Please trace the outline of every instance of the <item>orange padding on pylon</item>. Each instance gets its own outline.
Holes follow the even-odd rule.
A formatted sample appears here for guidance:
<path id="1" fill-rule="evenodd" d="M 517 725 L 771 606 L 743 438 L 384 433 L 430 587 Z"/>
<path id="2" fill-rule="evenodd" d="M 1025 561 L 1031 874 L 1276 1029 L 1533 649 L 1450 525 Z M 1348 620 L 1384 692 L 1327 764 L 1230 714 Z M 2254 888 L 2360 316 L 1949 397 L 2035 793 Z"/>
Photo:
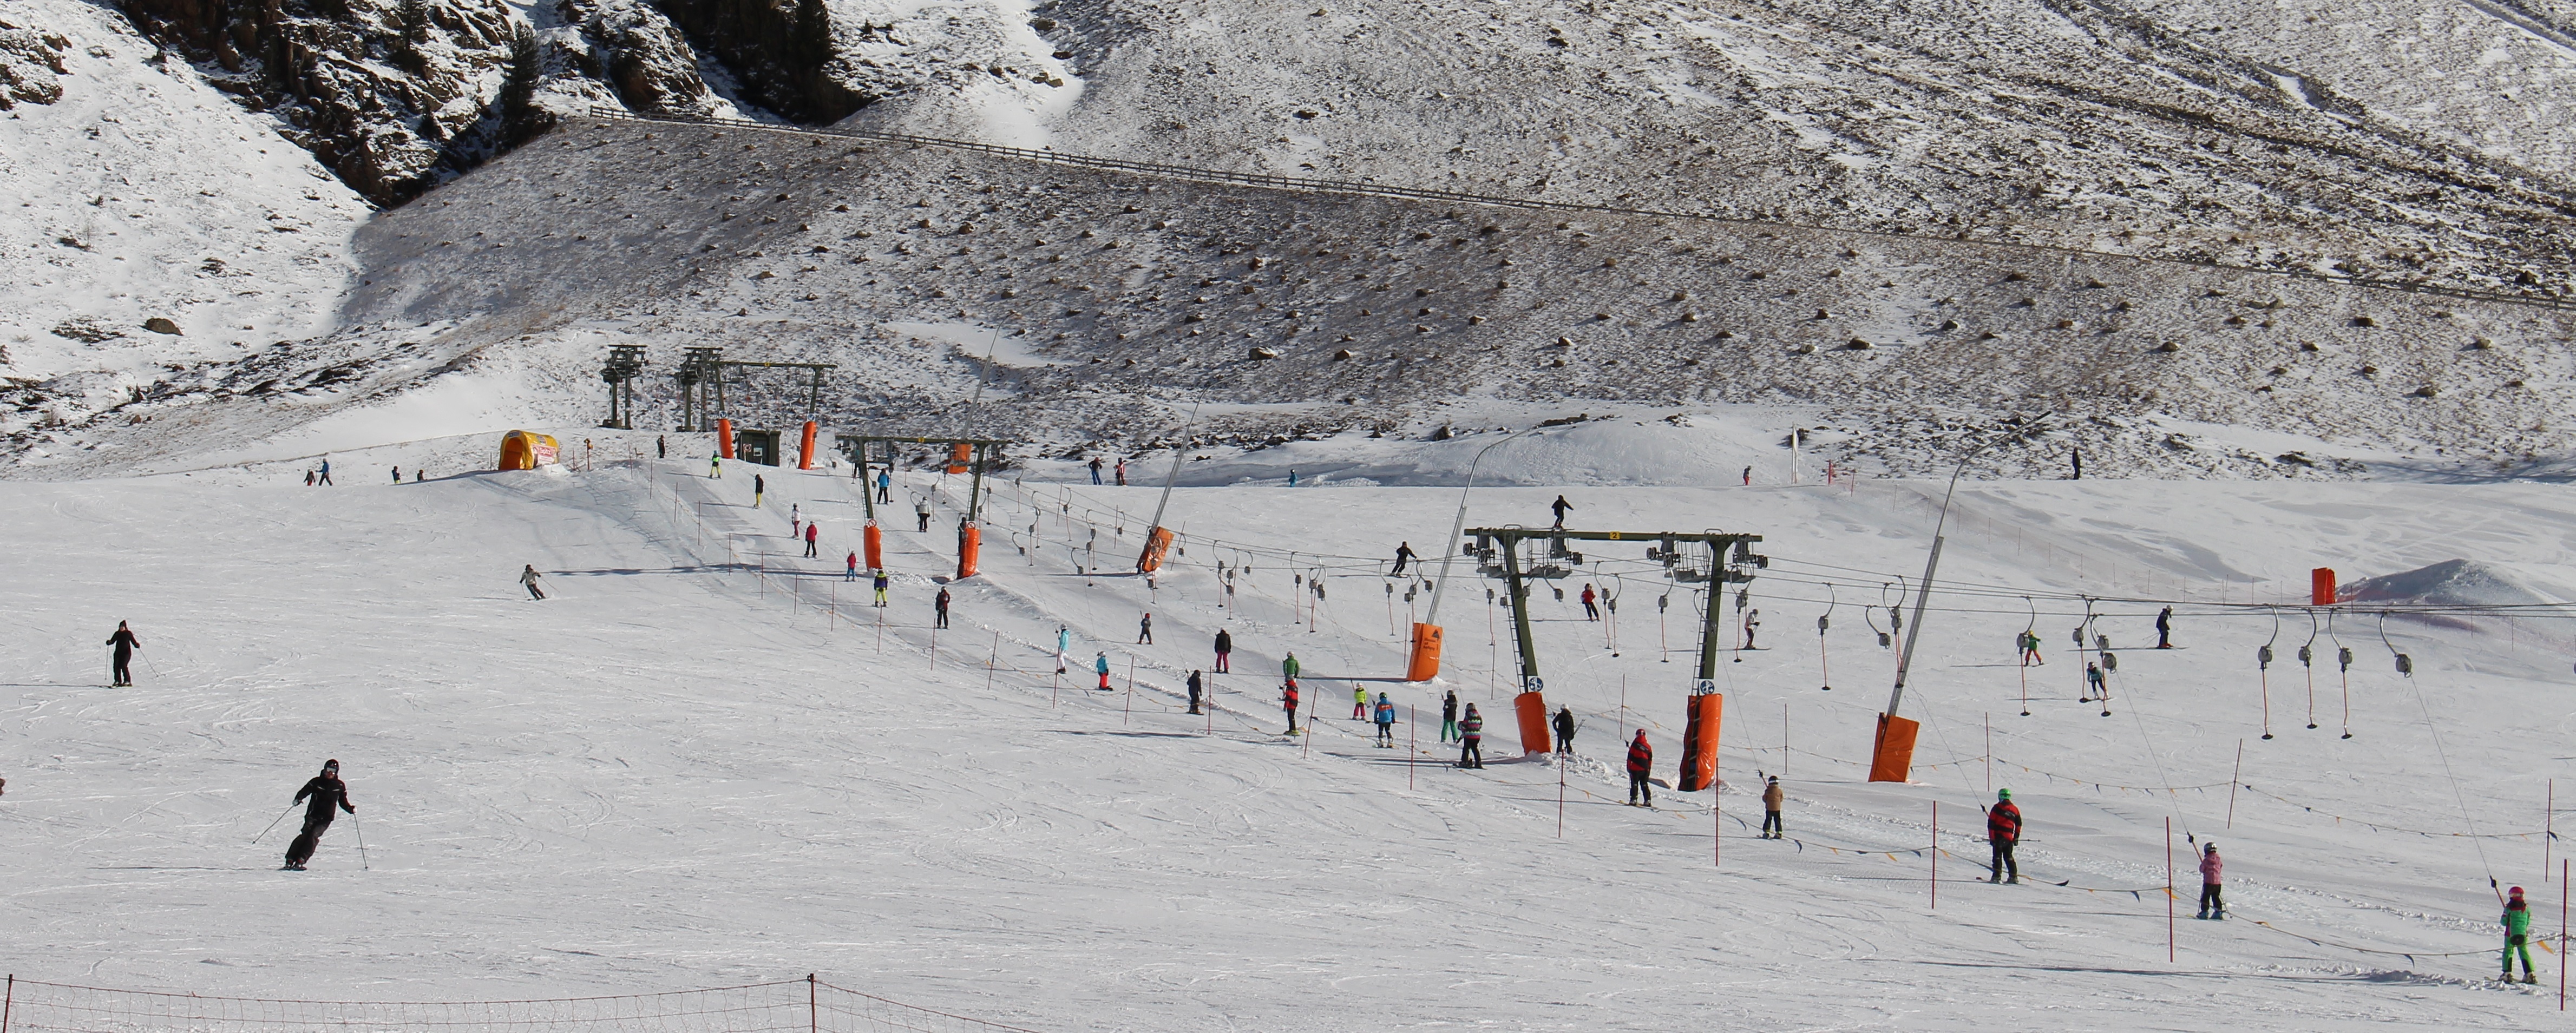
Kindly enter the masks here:
<path id="1" fill-rule="evenodd" d="M 800 446 L 799 469 L 812 470 L 818 426 L 815 421 L 806 421 L 803 426 Z"/>
<path id="2" fill-rule="evenodd" d="M 2335 572 L 2330 568 L 2321 567 L 2312 569 L 2312 605 L 2323 606 L 2334 605 L 2337 601 L 2337 581 Z"/>
<path id="3" fill-rule="evenodd" d="M 1553 751 L 1548 709 L 1541 691 L 1527 691 L 1519 694 L 1514 701 L 1525 754 L 1545 754 Z"/>
<path id="4" fill-rule="evenodd" d="M 1718 749 L 1720 744 L 1724 696 L 1716 692 L 1689 696 L 1683 755 L 1676 788 L 1680 791 L 1697 791 L 1709 788 L 1716 783 Z"/>
<path id="5" fill-rule="evenodd" d="M 872 570 L 884 570 L 882 556 L 882 530 L 875 522 L 869 522 L 863 529 L 863 548 L 866 567 Z"/>
<path id="6" fill-rule="evenodd" d="M 980 528 L 970 525 L 961 528 L 959 542 L 959 554 L 956 578 L 962 579 L 977 576 L 980 547 Z"/>
<path id="7" fill-rule="evenodd" d="M 1910 719 L 1880 713 L 1873 751 L 1869 782 L 1905 782 L 1910 780 L 1911 758 L 1919 729 L 1919 723 Z"/>
<path id="8" fill-rule="evenodd" d="M 1440 668 L 1443 630 L 1441 626 L 1415 622 L 1412 626 L 1412 637 L 1405 678 L 1409 682 L 1425 682 L 1437 677 Z"/>
<path id="9" fill-rule="evenodd" d="M 718 453 L 722 458 L 736 458 L 733 427 L 729 418 L 718 418 L 716 430 Z"/>
<path id="10" fill-rule="evenodd" d="M 1174 533 L 1167 528 L 1156 526 L 1149 531 L 1145 545 L 1140 555 L 1137 568 L 1139 573 L 1152 574 L 1160 568 L 1174 539 Z"/>
<path id="11" fill-rule="evenodd" d="M 946 472 L 952 475 L 968 473 L 972 446 L 965 442 L 957 442 L 952 444 L 951 456 Z"/>

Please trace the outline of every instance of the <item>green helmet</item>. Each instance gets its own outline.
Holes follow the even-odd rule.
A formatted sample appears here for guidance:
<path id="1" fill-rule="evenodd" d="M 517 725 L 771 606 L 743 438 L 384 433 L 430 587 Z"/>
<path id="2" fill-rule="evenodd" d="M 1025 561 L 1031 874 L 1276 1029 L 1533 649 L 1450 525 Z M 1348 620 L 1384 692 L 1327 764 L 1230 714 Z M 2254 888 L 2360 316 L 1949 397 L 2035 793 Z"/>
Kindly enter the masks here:
<path id="1" fill-rule="evenodd" d="M 1999 789 L 1997 795 L 1998 800 L 2003 801 L 2009 801 L 2012 797 L 2012 793 L 2010 789 Z"/>

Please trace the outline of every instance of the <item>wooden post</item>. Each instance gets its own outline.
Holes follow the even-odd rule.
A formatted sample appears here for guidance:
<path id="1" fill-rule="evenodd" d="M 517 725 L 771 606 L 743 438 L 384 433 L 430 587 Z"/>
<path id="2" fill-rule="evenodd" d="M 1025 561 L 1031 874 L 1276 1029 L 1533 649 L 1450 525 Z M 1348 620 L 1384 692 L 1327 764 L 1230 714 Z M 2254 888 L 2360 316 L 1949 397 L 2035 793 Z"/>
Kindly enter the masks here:
<path id="1" fill-rule="evenodd" d="M 1938 832 L 1938 804 L 1936 799 L 1931 806 L 1932 849 L 1929 855 L 1930 861 L 1930 903 L 1931 909 L 1937 910 L 1937 890 Z"/>
<path id="2" fill-rule="evenodd" d="M 2171 837 L 2172 818 L 2167 816 L 2164 820 L 2165 826 L 2165 855 L 2168 871 L 2168 880 L 2166 888 L 2168 900 L 2168 959 L 2170 963 L 2176 960 L 2176 896 Z"/>
<path id="3" fill-rule="evenodd" d="M 2226 827 L 2232 830 L 2232 820 L 2237 788 L 2241 782 L 2241 764 L 2244 741 L 2240 738 L 2234 767 L 2232 768 Z"/>
<path id="4" fill-rule="evenodd" d="M 819 1011 L 817 997 L 817 982 L 815 974 L 809 973 L 808 979 L 809 1001 L 809 1033 L 819 1033 Z"/>
<path id="5" fill-rule="evenodd" d="M 1408 704 L 1407 713 L 1408 735 L 1408 790 L 1413 789 L 1415 784 L 1415 770 L 1418 766 L 1418 708 Z"/>
<path id="6" fill-rule="evenodd" d="M 2568 861 L 2562 859 L 2559 881 L 2562 891 L 2562 922 L 2561 945 L 2559 952 L 2560 969 L 2559 990 L 2559 1008 L 2562 1012 L 2566 1010 L 2566 994 L 2568 934 L 2568 904 L 2566 891 Z M 5 1025 L 0 1025 L 0 1033 L 5 1033 Z"/>
<path id="7" fill-rule="evenodd" d="M 2553 853 L 2554 841 L 2554 778 L 2547 781 L 2547 794 L 2545 798 L 2544 873 L 2544 882 L 2548 882 L 2547 862 Z"/>
<path id="8" fill-rule="evenodd" d="M 1134 675 L 1135 659 L 1131 653 L 1130 669 L 1128 678 L 1129 682 L 1122 719 L 1122 725 L 1132 724 L 1132 710 L 1135 681 Z"/>

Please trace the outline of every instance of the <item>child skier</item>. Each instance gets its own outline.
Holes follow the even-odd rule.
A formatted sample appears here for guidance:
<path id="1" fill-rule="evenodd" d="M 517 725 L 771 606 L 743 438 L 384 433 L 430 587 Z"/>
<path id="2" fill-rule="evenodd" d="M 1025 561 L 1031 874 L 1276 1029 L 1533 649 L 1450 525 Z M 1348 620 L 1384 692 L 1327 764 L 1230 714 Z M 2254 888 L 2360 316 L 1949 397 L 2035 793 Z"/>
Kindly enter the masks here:
<path id="1" fill-rule="evenodd" d="M 1354 685 L 1354 707 L 1353 720 L 1365 720 L 1369 718 L 1370 702 L 1369 696 L 1364 686 Z"/>
<path id="2" fill-rule="evenodd" d="M 887 595 L 890 582 L 890 578 L 884 569 L 878 568 L 872 572 L 872 585 L 874 596 L 873 607 L 884 607 L 888 605 Z"/>
<path id="3" fill-rule="evenodd" d="M 1197 715 L 1202 713 L 1203 673 L 1198 670 L 1192 670 L 1187 680 L 1187 688 L 1189 699 L 1188 714 Z"/>
<path id="4" fill-rule="evenodd" d="M 1779 839 L 1784 837 L 1782 812 L 1786 796 L 1777 776 L 1769 776 L 1762 797 L 1765 813 L 1762 831 L 1763 838 Z"/>
<path id="5" fill-rule="evenodd" d="M 2021 666 L 2044 665 L 2044 660 L 2039 651 L 2040 640 L 2034 631 L 2027 629 L 2017 637 Z"/>
<path id="6" fill-rule="evenodd" d="M 2206 844 L 2198 867 L 2203 879 L 2197 919 L 2224 919 L 2225 910 L 2222 899 L 2222 882 L 2223 862 L 2215 844 Z"/>
<path id="7" fill-rule="evenodd" d="M 1284 680 L 1281 700 L 1288 724 L 1288 731 L 1284 734 L 1293 735 L 1297 734 L 1296 720 L 1300 702 L 1300 693 L 1294 678 Z"/>
<path id="8" fill-rule="evenodd" d="M 1453 689 L 1445 693 L 1442 708 L 1443 719 L 1440 740 L 1444 744 L 1454 739 L 1462 739 L 1459 723 L 1459 702 Z"/>
<path id="9" fill-rule="evenodd" d="M 845 582 L 856 580 L 858 566 L 858 554 L 853 551 L 848 554 L 846 562 Z"/>
<path id="10" fill-rule="evenodd" d="M 1482 719 L 1471 702 L 1466 706 L 1463 719 L 1459 722 L 1460 740 L 1462 747 L 1461 758 L 1458 764 L 1460 768 L 1482 769 L 1483 765 L 1481 755 L 1481 737 Z"/>
<path id="11" fill-rule="evenodd" d="M 2503 970 L 2499 980 L 2512 982 L 2513 959 L 2519 952 L 2524 972 L 2523 983 L 2536 983 L 2528 944 L 2531 915 L 2525 900 L 2523 888 L 2517 886 L 2511 888 L 2506 906 L 2500 920 L 2506 931 L 2506 944 L 2502 954 Z"/>
<path id="12" fill-rule="evenodd" d="M 1149 611 L 1141 616 L 1138 644 L 1153 644 L 1152 623 L 1152 617 Z"/>
<path id="13" fill-rule="evenodd" d="M 1097 690 L 1102 691 L 1111 691 L 1112 687 L 1110 681 L 1111 666 L 1103 650 L 1096 655 L 1094 666 L 1098 679 Z"/>
<path id="14" fill-rule="evenodd" d="M 1377 745 L 1382 748 L 1393 748 L 1393 729 L 1396 718 L 1395 709 L 1388 694 L 1381 692 L 1375 704 L 1375 721 L 1377 732 Z"/>
<path id="15" fill-rule="evenodd" d="M 1069 647 L 1070 637 L 1069 628 L 1060 625 L 1057 638 L 1056 655 L 1056 675 L 1062 675 L 1069 669 L 1070 657 Z"/>

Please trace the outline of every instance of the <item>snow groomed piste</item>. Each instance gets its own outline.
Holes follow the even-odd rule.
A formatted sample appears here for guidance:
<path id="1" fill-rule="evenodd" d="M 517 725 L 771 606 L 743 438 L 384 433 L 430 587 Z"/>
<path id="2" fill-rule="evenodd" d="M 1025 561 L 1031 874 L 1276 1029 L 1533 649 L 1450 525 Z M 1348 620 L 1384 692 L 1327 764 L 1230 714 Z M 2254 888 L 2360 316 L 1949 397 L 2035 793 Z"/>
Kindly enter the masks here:
<path id="1" fill-rule="evenodd" d="M 1391 575 L 1395 545 L 1442 542 L 1457 490 L 1354 486 L 1094 487 L 1048 465 L 989 482 L 981 573 L 954 578 L 963 484 L 940 455 L 890 476 L 890 502 L 850 472 L 634 460 L 399 483 L 344 460 L 330 489 L 259 471 L 27 487 L 0 501 L 25 637 L 13 642 L 7 821 L 19 850 L 20 976 L 42 981 L 317 1000 L 535 998 L 827 970 L 890 998 L 1032 1028 L 1371 1028 L 1451 1021 L 1667 1026 L 1704 1017 L 1942 1028 L 2053 1020 L 2117 1029 L 2257 1015 L 2298 1028 L 2385 1021 L 2538 1028 L 2556 988 L 2492 992 L 2503 888 L 2524 884 L 2544 953 L 2558 940 L 2552 700 L 2570 655 L 2545 534 L 2567 516 L 2542 485 L 1961 484 L 1929 601 L 1897 613 L 1928 546 L 1942 486 L 1890 481 L 1723 489 L 1474 489 L 1476 530 L 1518 527 L 1564 571 L 1528 593 L 1528 649 L 1509 649 L 1507 598 L 1486 597 L 1488 650 L 1473 650 L 1473 605 L 1448 611 L 1441 681 L 1404 683 L 1425 572 Z M 1650 539 L 1547 553 L 1553 497 L 1569 529 L 1709 527 L 1760 536 L 1768 560 L 1711 621 L 1690 554 Z M 308 872 L 275 873 L 277 843 L 248 846 L 325 757 L 341 760 L 369 850 L 327 828 Z M 1923 725 L 1909 783 L 1869 783 L 1873 725 L 1905 634 L 1920 634 L 1904 706 Z M 939 519 L 880 529 L 888 606 L 848 569 L 870 506 L 919 500 Z M 1988 805 L 2005 789 L 2020 812 L 2019 885 L 1988 885 Z M 1435 716 L 1450 693 L 1487 714 L 1486 769 L 1461 771 Z M 2223 844 L 2226 921 L 2175 920 L 2211 839 Z M 1505 718 L 1533 653 L 1574 732 Z M 2350 582 L 2347 602 L 2314 606 L 2308 567 L 2407 570 L 2462 556 L 2447 572 Z M 143 644 L 133 688 L 101 688 L 99 638 L 125 619 Z M 1651 744 L 1653 809 L 1618 807 L 1637 731 Z M 1673 792 L 1675 764 L 1708 742 L 1718 792 Z M 1277 690 L 1294 653 L 1307 735 L 1281 737 Z M 1684 736 L 1699 687 L 1724 697 L 1726 738 Z M 1151 580 L 1130 572 L 1152 525 L 1174 536 Z M 1769 778 L 1781 782 L 1782 839 L 1758 831 Z M 1376 749 L 1379 694 L 1395 709 L 1394 750 Z M 508 583 L 524 565 L 541 573 L 542 602 Z M 2284 684 L 2276 667 L 2303 653 L 2310 677 Z M 1373 703 L 1347 724 L 1338 706 L 1358 689 Z M 1209 645 L 1220 629 L 1236 644 L 1223 672 Z M 1187 713 L 1194 670 L 1209 704 Z"/>

